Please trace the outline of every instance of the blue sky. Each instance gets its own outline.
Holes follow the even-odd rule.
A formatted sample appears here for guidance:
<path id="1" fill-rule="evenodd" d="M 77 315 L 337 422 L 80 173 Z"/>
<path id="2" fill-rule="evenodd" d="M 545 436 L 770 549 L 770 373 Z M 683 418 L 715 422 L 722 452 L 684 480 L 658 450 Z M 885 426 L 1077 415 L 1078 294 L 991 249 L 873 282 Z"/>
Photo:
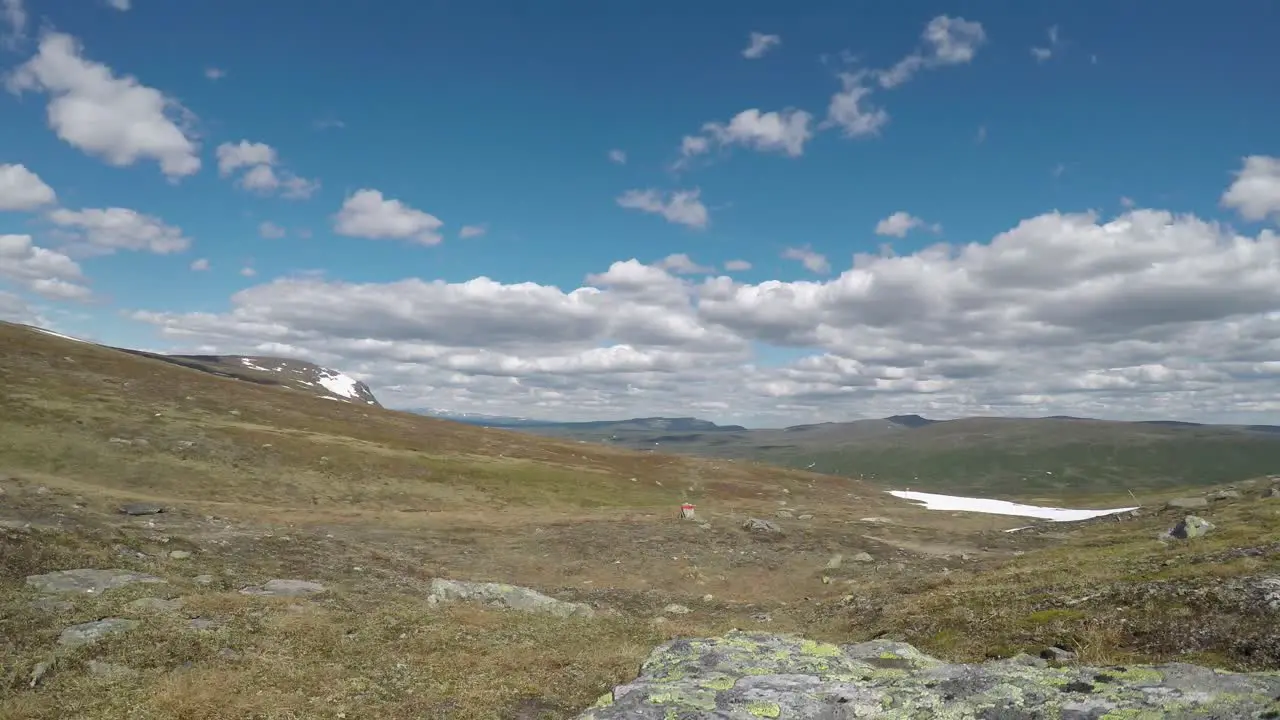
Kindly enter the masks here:
<path id="1" fill-rule="evenodd" d="M 295 351 L 352 368 L 394 404 L 534 415 L 585 415 L 676 410 L 728 419 L 834 419 L 906 408 L 945 414 L 1030 414 L 1065 409 L 1098 415 L 1185 414 L 1280 419 L 1275 407 L 1229 399 L 1270 382 L 1271 341 L 1216 358 L 1197 355 L 1197 343 L 1229 322 L 1272 323 L 1270 301 L 1236 297 L 1217 314 L 1184 316 L 1181 304 L 1148 308 L 1121 336 L 1078 322 L 1052 321 L 1077 295 L 963 337 L 876 320 L 887 310 L 840 304 L 840 283 L 887 288 L 877 301 L 908 308 L 892 281 L 918 258 L 909 300 L 932 299 L 930 321 L 951 330 L 975 321 L 974 302 L 928 273 L 929 246 L 980 244 L 1044 213 L 1099 212 L 1092 222 L 1011 241 L 1024 258 L 1071 263 L 1045 248 L 1072 232 L 1118 237 L 1138 225 L 1183 245 L 1154 252 L 1159 258 L 1186 257 L 1184 216 L 1226 223 L 1206 254 L 1241 236 L 1259 256 L 1236 271 L 1247 285 L 1275 247 L 1271 166 L 1257 161 L 1234 202 L 1223 201 L 1248 159 L 1280 154 L 1274 16 L 1260 3 L 1070 3 L 1019 4 L 996 12 L 984 3 L 805 2 L 803 12 L 772 1 L 714 4 L 473 1 L 366 4 L 186 0 L 0 0 L 0 17 L 11 20 L 0 57 L 9 92 L 0 92 L 0 164 L 21 165 L 57 194 L 54 201 L 0 213 L 0 234 L 18 235 L 77 264 L 85 293 L 37 291 L 31 266 L 0 275 L 9 315 L 113 343 L 155 348 Z M 990 383 L 1028 362 L 1022 348 L 1057 332 L 1089 358 L 1060 371 L 1061 383 L 1036 387 L 1041 371 L 1000 390 Z M 123 249 L 155 229 L 132 225 L 107 240 L 85 211 L 127 209 L 165 224 L 188 241 L 179 252 Z M 92 98 L 103 77 L 146 87 L 168 99 L 161 113 L 113 98 L 87 114 L 72 102 L 60 130 L 49 112 L 56 97 Z M 559 288 L 542 299 L 563 306 L 577 287 L 603 288 L 593 306 L 542 316 L 566 335 L 551 342 L 545 329 L 514 339 L 522 314 L 542 315 L 519 282 Z M 245 189 L 252 152 L 231 172 L 219 172 L 219 146 L 243 142 L 271 146 L 273 188 Z M 708 270 L 648 277 L 646 292 L 599 277 L 622 260 L 650 268 L 677 253 Z M 860 87 L 859 113 L 885 112 L 874 131 L 853 135 L 829 121 L 833 95 Z M 683 327 L 709 350 L 639 331 L 627 313 Z M 342 232 L 339 210 L 364 190 L 402 206 L 371 205 Z M 985 292 L 986 319 L 1032 302 L 1004 287 Z M 856 253 L 880 254 L 887 243 L 900 261 L 846 276 Z M 706 277 L 730 276 L 735 299 L 717 310 Z M 898 234 L 877 233 L 878 224 L 898 212 L 919 222 Z M 694 214 L 647 212 L 682 192 Z M 1148 278 L 1153 286 L 1197 292 L 1195 279 Z M 772 124 L 807 112 L 798 141 Z M 482 275 L 502 286 L 451 292 L 447 287 Z M 1126 212 L 1175 213 L 1121 226 L 1107 224 Z M 701 138 L 708 151 L 681 159 L 684 137 Z M 1177 377 L 1178 386 L 1133 389 L 1148 377 Z M 444 323 L 472 324 L 473 335 L 441 337 Z M 947 370 L 946 363 L 988 368 L 983 378 Z M 753 301 L 774 280 L 791 294 Z M 1081 262 L 1094 268 L 1128 263 L 1120 255 Z M 314 299 L 357 294 L 321 313 Z M 1130 347 L 1134 341 L 1170 343 L 1168 352 Z M 769 36 L 758 53 L 746 53 L 753 33 Z M 948 278 L 977 272 L 951 260 Z M 263 238 L 263 222 L 284 230 L 283 237 Z M 1118 389 L 1098 375 L 1128 377 Z M 390 284 L 419 277 L 424 288 Z M 516 302 L 511 322 L 496 319 Z"/>

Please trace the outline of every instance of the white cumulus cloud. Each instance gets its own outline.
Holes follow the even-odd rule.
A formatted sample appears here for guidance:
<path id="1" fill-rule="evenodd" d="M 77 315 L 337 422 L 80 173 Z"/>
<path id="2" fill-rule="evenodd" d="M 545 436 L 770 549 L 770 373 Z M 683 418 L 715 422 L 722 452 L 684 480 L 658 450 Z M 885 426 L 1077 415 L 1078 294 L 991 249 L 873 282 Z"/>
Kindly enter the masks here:
<path id="1" fill-rule="evenodd" d="M 825 126 L 838 126 L 845 137 L 856 137 L 875 136 L 889 121 L 890 117 L 887 111 L 871 104 L 869 97 L 871 90 L 866 84 L 867 74 L 862 72 L 840 74 L 841 89 L 832 95 L 828 108 Z"/>
<path id="2" fill-rule="evenodd" d="M 334 217 L 334 231 L 341 235 L 371 239 L 395 239 L 408 240 L 425 245 L 436 245 L 442 240 L 439 230 L 443 225 L 442 221 L 430 214 L 413 208 L 396 199 L 386 199 L 380 191 L 372 189 L 361 189 L 346 198 L 340 210 Z"/>
<path id="3" fill-rule="evenodd" d="M 931 224 L 904 211 L 897 211 L 878 222 L 875 228 L 875 233 L 879 235 L 896 237 L 900 238 L 904 237 L 913 230 L 919 228 L 924 228 L 934 232 L 940 232 L 942 227 L 938 224 Z"/>
<path id="4" fill-rule="evenodd" d="M 169 225 L 156 217 L 143 214 L 131 209 L 114 207 L 102 209 L 84 209 L 76 211 L 63 208 L 55 209 L 48 214 L 48 219 L 83 248 L 94 252 L 111 253 L 119 250 L 146 251 L 158 254 L 170 254 L 184 251 L 191 246 L 191 241 L 178 226 Z"/>
<path id="5" fill-rule="evenodd" d="M 708 274 L 716 272 L 714 267 L 701 265 L 692 260 L 688 254 L 682 253 L 668 255 L 653 265 L 676 275 L 691 274 Z"/>
<path id="6" fill-rule="evenodd" d="M 600 418 L 683 413 L 702 407 L 719 419 L 781 424 L 914 412 L 940 417 L 974 415 L 1173 417 L 1258 422 L 1280 411 L 1280 236 L 1269 228 L 1250 236 L 1193 216 L 1136 207 L 1114 216 L 1052 212 L 1025 219 L 985 242 L 936 244 L 909 254 L 860 254 L 829 265 L 836 274 L 811 280 L 740 282 L 726 276 L 680 275 L 699 263 L 677 254 L 648 265 L 634 259 L 616 262 L 571 290 L 531 282 L 503 283 L 482 277 L 464 282 L 409 280 L 381 283 L 349 283 L 321 277 L 279 278 L 233 294 L 228 310 L 217 313 L 136 312 L 136 318 L 156 325 L 176 344 L 239 352 L 294 352 L 360 375 L 391 405 L 554 417 Z M 815 251 L 801 245 L 789 255 L 821 272 Z M 787 361 L 755 356 L 753 348 L 778 348 Z"/>
<path id="7" fill-rule="evenodd" d="M 0 211 L 31 211 L 56 202 L 56 192 L 37 175 L 21 164 L 0 164 Z"/>
<path id="8" fill-rule="evenodd" d="M 665 194 L 655 189 L 632 189 L 626 191 L 615 200 L 620 207 L 659 215 L 671 223 L 684 225 L 696 229 L 704 229 L 709 223 L 709 212 L 700 199 L 700 190 L 695 188 L 691 190 L 680 190 Z"/>
<path id="9" fill-rule="evenodd" d="M 36 246 L 29 235 L 0 235 L 0 277 L 15 282 L 31 291 L 48 298 L 62 300 L 85 300 L 91 296 L 91 291 L 83 285 L 85 278 L 79 265 L 64 253 Z"/>
<path id="10" fill-rule="evenodd" d="M 791 109 L 763 113 L 757 109 L 748 109 L 737 114 L 726 124 L 712 122 L 704 125 L 703 131 L 712 139 L 722 145 L 738 144 L 758 150 L 781 152 L 793 158 L 803 154 L 804 145 L 813 135 L 810 125 L 812 115 L 803 110 Z"/>
<path id="11" fill-rule="evenodd" d="M 1223 206 L 1235 209 L 1244 219 L 1252 221 L 1260 221 L 1270 217 L 1280 224 L 1280 157 L 1256 155 L 1245 157 L 1242 169 L 1236 173 L 1236 178 L 1220 199 Z"/>
<path id="12" fill-rule="evenodd" d="M 268 144 L 243 140 L 235 143 L 226 142 L 217 146 L 216 153 L 220 176 L 227 177 L 243 169 L 243 172 L 236 182 L 243 189 L 262 195 L 269 195 L 279 192 L 282 197 L 293 199 L 308 199 L 320 188 L 320 182 L 301 177 L 286 169 L 279 168 L 278 152 Z"/>
<path id="13" fill-rule="evenodd" d="M 143 159 L 156 161 L 166 176 L 175 179 L 196 173 L 200 168 L 199 145 L 191 127 L 195 116 L 176 100 L 128 75 L 118 76 L 109 66 L 83 58 L 80 44 L 70 35 L 52 32 L 41 37 L 37 54 L 7 75 L 6 84 L 10 92 L 40 91 L 50 96 L 47 111 L 49 125 L 62 140 L 115 166 L 129 166 Z"/>
<path id="14" fill-rule="evenodd" d="M 801 262 L 804 267 L 812 272 L 825 275 L 831 271 L 831 266 L 826 256 L 813 250 L 807 246 L 802 247 L 791 247 L 785 248 L 782 254 L 782 258 L 797 260 Z"/>

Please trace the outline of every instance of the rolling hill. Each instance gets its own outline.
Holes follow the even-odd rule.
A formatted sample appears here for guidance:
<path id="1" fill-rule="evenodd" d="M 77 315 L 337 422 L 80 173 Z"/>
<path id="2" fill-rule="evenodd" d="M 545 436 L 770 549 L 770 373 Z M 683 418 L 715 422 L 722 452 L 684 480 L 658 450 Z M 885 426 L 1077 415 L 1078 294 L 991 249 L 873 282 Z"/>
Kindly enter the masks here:
<path id="1" fill-rule="evenodd" d="M 1280 471 L 1280 427 L 1263 425 L 1233 426 L 1158 420 L 1127 422 L 1061 417 L 1037 418 L 976 417 L 937 422 L 914 414 L 880 419 L 800 425 L 779 429 L 748 429 L 689 419 L 671 419 L 667 425 L 653 418 L 609 422 L 528 424 L 511 427 L 523 432 L 604 443 L 634 449 L 751 460 L 866 480 L 882 485 L 956 494 L 1018 498 L 1123 496 L 1129 492 L 1226 483 Z"/>

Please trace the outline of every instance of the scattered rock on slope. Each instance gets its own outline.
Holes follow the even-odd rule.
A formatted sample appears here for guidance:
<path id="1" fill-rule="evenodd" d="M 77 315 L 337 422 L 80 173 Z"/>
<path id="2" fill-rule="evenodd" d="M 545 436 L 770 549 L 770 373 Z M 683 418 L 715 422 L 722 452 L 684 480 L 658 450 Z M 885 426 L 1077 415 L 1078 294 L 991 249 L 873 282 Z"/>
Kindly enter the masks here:
<path id="1" fill-rule="evenodd" d="M 467 582 L 438 578 L 432 580 L 427 601 L 432 604 L 454 601 L 477 601 L 521 611 L 548 613 L 562 617 L 592 617 L 595 611 L 587 604 L 562 601 L 548 596 L 531 589 L 502 583 Z"/>
<path id="2" fill-rule="evenodd" d="M 252 595 L 286 597 L 294 597 L 305 596 L 324 592 L 328 589 L 320 583 L 311 581 L 292 579 L 271 579 L 261 585 L 243 588 L 240 592 L 247 595 Z"/>
<path id="3" fill-rule="evenodd" d="M 742 524 L 743 529 L 749 532 L 765 535 L 779 535 L 783 534 L 781 527 L 770 521 L 757 518 L 750 518 Z"/>
<path id="4" fill-rule="evenodd" d="M 1030 720 L 1049 717 L 1095 720 L 1124 717 L 1182 719 L 1267 717 L 1280 693 L 1280 675 L 1223 673 L 1187 664 L 1119 668 L 1055 667 L 1029 656 L 977 664 L 949 664 L 926 655 L 907 644 L 879 641 L 839 646 L 788 636 L 736 631 L 719 638 L 673 641 L 657 648 L 643 664 L 639 679 L 616 688 L 580 716 L 578 720 L 661 720 L 665 718 L 743 720 L 766 718 L 890 718 L 943 717 L 961 719 Z"/>
<path id="5" fill-rule="evenodd" d="M 58 639 L 58 644 L 65 646 L 74 647 L 93 644 L 110 634 L 128 631 L 137 626 L 137 621 L 117 618 L 107 618 L 101 620 L 75 625 L 64 629 Z"/>
<path id="6" fill-rule="evenodd" d="M 47 574 L 28 576 L 26 580 L 27 585 L 47 593 L 67 592 L 98 593 L 136 583 L 164 583 L 165 581 L 157 577 L 121 569 L 97 569 L 84 568 L 51 572 Z"/>

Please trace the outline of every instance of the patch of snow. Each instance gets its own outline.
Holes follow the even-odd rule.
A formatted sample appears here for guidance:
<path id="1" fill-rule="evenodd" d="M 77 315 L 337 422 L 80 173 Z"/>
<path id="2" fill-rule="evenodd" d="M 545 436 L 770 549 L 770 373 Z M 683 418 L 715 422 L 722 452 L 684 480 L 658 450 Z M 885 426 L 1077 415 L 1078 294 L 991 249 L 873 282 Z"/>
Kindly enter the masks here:
<path id="1" fill-rule="evenodd" d="M 32 326 L 28 326 L 33 329 L 45 334 L 76 342 L 91 344 L 87 341 L 60 333 L 50 330 Z"/>
<path id="2" fill-rule="evenodd" d="M 256 365 L 251 359 L 247 358 L 241 358 L 241 363 L 247 368 L 259 371 L 267 372 L 270 369 Z"/>
<path id="3" fill-rule="evenodd" d="M 1036 526 L 1021 526 L 1005 530 L 1004 532 L 1009 533 L 1017 532 L 1022 530 L 1031 529 Z"/>
<path id="4" fill-rule="evenodd" d="M 1138 507 L 1099 510 L 1054 508 L 1026 505 L 1000 500 L 973 498 L 907 491 L 888 491 L 892 496 L 921 503 L 929 510 L 960 511 L 1039 518 L 1059 522 L 1077 521 L 1135 510 Z"/>
<path id="5" fill-rule="evenodd" d="M 347 398 L 356 398 L 360 395 L 356 389 L 357 381 L 350 377 L 335 371 L 325 371 L 318 375 L 317 380 L 323 387 L 334 394 Z"/>

